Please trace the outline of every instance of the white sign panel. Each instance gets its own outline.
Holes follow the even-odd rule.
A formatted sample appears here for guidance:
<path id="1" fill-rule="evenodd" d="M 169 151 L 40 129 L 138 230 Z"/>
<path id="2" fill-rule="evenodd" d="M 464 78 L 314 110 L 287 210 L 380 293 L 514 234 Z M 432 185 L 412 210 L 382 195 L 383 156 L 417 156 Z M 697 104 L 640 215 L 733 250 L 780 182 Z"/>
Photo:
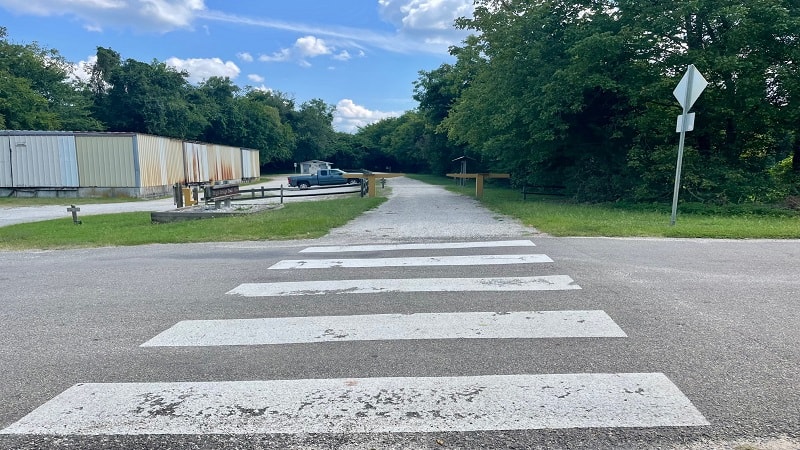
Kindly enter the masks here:
<path id="1" fill-rule="evenodd" d="M 684 109 L 686 111 L 688 111 L 706 87 L 708 83 L 702 75 L 695 67 L 694 65 L 689 65 L 685 74 L 673 92 L 673 94 Z"/>
<path id="2" fill-rule="evenodd" d="M 677 118 L 676 128 L 676 132 L 680 133 L 682 131 L 693 131 L 694 127 L 695 119 L 695 113 L 689 113 L 686 123 L 686 128 L 687 129 L 683 130 L 684 119 L 684 115 L 679 115 Z"/>

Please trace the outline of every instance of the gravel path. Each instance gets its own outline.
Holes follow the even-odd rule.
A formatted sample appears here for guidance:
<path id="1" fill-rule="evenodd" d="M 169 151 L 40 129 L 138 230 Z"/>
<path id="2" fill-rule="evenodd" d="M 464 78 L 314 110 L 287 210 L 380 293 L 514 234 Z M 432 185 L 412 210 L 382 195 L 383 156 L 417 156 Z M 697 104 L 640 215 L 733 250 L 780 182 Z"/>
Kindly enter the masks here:
<path id="1" fill-rule="evenodd" d="M 404 177 L 387 179 L 387 187 L 391 188 L 390 199 L 376 209 L 366 213 L 342 227 L 333 230 L 319 241 L 341 244 L 369 242 L 396 242 L 489 239 L 538 235 L 537 229 L 525 226 L 515 219 L 492 212 L 481 205 L 477 200 L 450 192 L 442 187 L 427 184 Z"/>

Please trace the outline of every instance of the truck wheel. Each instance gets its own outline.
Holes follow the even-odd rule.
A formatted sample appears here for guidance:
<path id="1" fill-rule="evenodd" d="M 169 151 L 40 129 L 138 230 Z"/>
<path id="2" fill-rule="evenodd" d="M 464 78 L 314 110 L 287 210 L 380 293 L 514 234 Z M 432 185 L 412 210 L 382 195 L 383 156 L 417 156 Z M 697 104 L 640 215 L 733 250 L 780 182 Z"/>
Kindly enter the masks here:
<path id="1" fill-rule="evenodd" d="M 302 190 L 308 189 L 310 187 L 310 183 L 306 181 L 303 181 L 298 183 L 298 188 Z"/>

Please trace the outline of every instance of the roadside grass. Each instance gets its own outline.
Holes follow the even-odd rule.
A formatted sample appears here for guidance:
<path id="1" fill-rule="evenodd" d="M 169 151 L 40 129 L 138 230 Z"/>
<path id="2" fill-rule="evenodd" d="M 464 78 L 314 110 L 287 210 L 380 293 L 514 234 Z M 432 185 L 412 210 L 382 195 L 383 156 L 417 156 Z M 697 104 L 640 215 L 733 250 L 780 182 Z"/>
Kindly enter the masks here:
<path id="1" fill-rule="evenodd" d="M 676 226 L 670 226 L 671 204 L 578 204 L 567 199 L 544 196 L 528 196 L 528 200 L 523 200 L 520 191 L 487 183 L 481 202 L 493 211 L 516 218 L 542 232 L 556 236 L 658 237 L 755 239 L 759 238 L 792 239 L 800 238 L 800 212 L 767 205 L 739 205 L 728 207 L 711 206 L 692 203 L 679 204 Z M 428 183 L 441 185 L 454 192 L 471 196 L 475 195 L 474 181 L 463 187 L 457 186 L 453 180 L 445 177 L 413 175 L 410 177 Z"/>
<path id="2" fill-rule="evenodd" d="M 149 212 L 143 212 L 82 216 L 80 225 L 74 224 L 70 218 L 11 225 L 0 228 L 0 249 L 7 250 L 36 249 L 57 249 L 83 247 L 124 246 L 164 243 L 182 243 L 302 239 L 316 238 L 324 235 L 331 229 L 343 225 L 368 210 L 376 207 L 385 201 L 385 197 L 366 198 L 350 197 L 336 199 L 285 204 L 283 208 L 256 213 L 250 215 L 169 223 L 151 223 Z"/>

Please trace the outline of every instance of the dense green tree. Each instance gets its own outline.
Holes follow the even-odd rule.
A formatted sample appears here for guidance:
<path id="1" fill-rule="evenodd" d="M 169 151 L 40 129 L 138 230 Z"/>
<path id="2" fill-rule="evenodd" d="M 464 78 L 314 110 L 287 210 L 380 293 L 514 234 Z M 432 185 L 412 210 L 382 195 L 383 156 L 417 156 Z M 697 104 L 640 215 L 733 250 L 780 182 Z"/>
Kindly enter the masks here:
<path id="1" fill-rule="evenodd" d="M 337 167 L 347 170 L 357 170 L 365 168 L 364 160 L 365 156 L 365 150 L 360 144 L 356 136 L 350 133 L 340 132 L 336 132 L 333 140 L 331 144 L 332 153 L 329 158 L 332 163 Z"/>
<path id="2" fill-rule="evenodd" d="M 241 139 L 239 145 L 260 150 L 260 160 L 262 165 L 275 161 L 285 161 L 290 159 L 295 146 L 295 136 L 290 124 L 282 121 L 279 109 L 274 106 L 275 96 L 268 92 L 257 90 L 251 90 L 243 97 L 237 100 L 236 117 L 242 120 L 237 125 L 239 135 Z M 237 139 L 231 136 L 231 140 Z"/>
<path id="3" fill-rule="evenodd" d="M 0 27 L 0 110 L 1 126 L 13 129 L 32 130 L 58 130 L 62 129 L 77 130 L 96 130 L 101 128 L 100 123 L 91 117 L 88 99 L 83 96 L 71 78 L 71 67 L 56 50 L 42 48 L 36 44 L 19 45 L 8 42 L 5 28 Z"/>
<path id="4" fill-rule="evenodd" d="M 677 3 L 621 1 L 550 1 L 478 0 L 473 18 L 458 20 L 458 25 L 475 33 L 462 47 L 452 49 L 457 62 L 425 75 L 417 84 L 420 109 L 434 125 L 445 109 L 450 109 L 436 129 L 446 131 L 449 139 L 481 154 L 484 161 L 498 169 L 512 171 L 517 179 L 543 183 L 563 182 L 577 198 L 598 200 L 623 198 L 662 199 L 670 195 L 677 137 L 674 131 L 675 118 L 681 111 L 671 93 L 689 63 L 695 64 L 711 83 L 696 107 L 698 128 L 688 136 L 684 186 L 693 198 L 711 201 L 741 201 L 763 199 L 771 188 L 770 167 L 797 152 L 797 70 L 800 24 L 796 1 L 730 2 L 707 0 Z"/>
<path id="5" fill-rule="evenodd" d="M 335 136 L 335 132 L 332 126 L 334 107 L 327 104 L 321 99 L 313 99 L 302 104 L 297 112 L 291 115 L 290 121 L 296 137 L 296 148 L 293 156 L 299 161 L 317 159 L 327 159 L 334 151 L 332 146 Z"/>
<path id="6" fill-rule="evenodd" d="M 187 81 L 188 73 L 179 72 L 163 63 L 157 61 L 147 64 L 128 58 L 117 68 L 110 66 L 92 71 L 102 73 L 100 84 L 107 83 L 107 94 L 102 97 L 98 113 L 111 131 L 139 132 L 178 138 L 195 139 L 204 122 L 204 118 L 190 107 L 187 97 L 190 87 Z M 98 48 L 98 64 L 103 53 Z M 104 63 L 113 64 L 114 59 L 110 58 Z M 99 87 L 93 86 L 94 93 L 99 93 Z"/>

